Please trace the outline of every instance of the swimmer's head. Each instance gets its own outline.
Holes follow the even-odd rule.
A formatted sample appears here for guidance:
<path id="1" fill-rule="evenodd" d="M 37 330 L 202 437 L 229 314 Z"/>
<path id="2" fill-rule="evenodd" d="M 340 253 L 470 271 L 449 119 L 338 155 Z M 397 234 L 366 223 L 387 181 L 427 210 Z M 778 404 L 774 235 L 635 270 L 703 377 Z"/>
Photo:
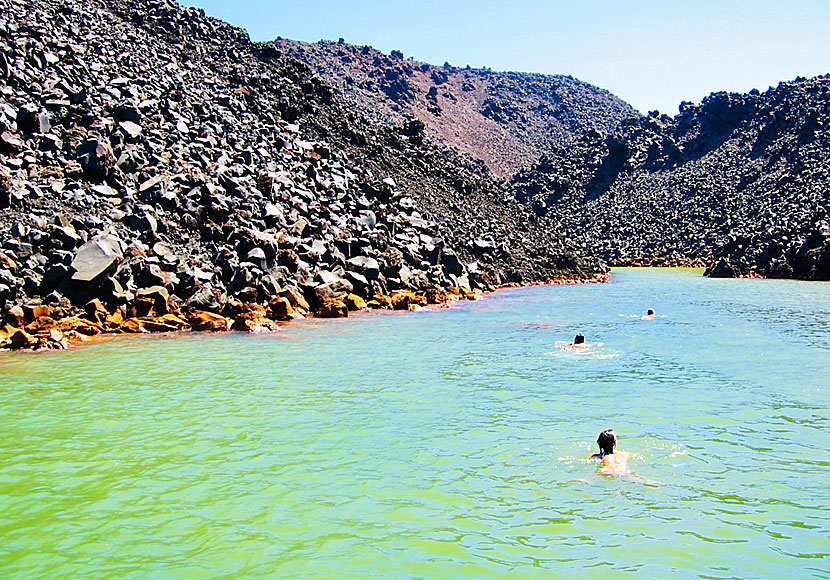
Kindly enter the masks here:
<path id="1" fill-rule="evenodd" d="M 575 335 L 574 344 L 583 344 L 585 341 L 584 335 L 580 334 Z"/>
<path id="2" fill-rule="evenodd" d="M 609 454 L 613 454 L 617 441 L 616 435 L 614 429 L 606 429 L 600 433 L 597 440 L 600 450 L 603 455 Z"/>
<path id="3" fill-rule="evenodd" d="M 649 316 L 653 316 L 654 314 L 654 310 L 652 309 L 648 309 L 647 314 Z"/>

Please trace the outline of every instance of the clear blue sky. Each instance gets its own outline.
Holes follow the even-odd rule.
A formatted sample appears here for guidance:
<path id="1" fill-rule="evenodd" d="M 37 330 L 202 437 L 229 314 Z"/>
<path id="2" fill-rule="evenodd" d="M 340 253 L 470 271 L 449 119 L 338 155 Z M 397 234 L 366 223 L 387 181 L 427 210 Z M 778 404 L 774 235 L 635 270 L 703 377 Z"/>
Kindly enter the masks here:
<path id="1" fill-rule="evenodd" d="M 623 0 L 528 0 L 500 1 L 428 0 L 414 3 L 403 0 L 361 0 L 349 2 L 242 0 L 179 0 L 183 5 L 203 8 L 206 13 L 247 30 L 253 40 L 263 41 L 281 37 L 310 42 L 343 38 L 351 44 L 372 46 L 388 54 L 393 49 L 402 51 L 406 57 L 439 65 L 447 61 L 456 66 L 489 67 L 493 69 L 570 75 L 612 91 L 642 112 L 654 109 L 674 115 L 681 100 L 699 101 L 711 92 L 721 90 L 746 92 L 753 88 L 764 90 L 784 79 L 830 73 L 830 0 L 674 0 L 635 2 Z"/>

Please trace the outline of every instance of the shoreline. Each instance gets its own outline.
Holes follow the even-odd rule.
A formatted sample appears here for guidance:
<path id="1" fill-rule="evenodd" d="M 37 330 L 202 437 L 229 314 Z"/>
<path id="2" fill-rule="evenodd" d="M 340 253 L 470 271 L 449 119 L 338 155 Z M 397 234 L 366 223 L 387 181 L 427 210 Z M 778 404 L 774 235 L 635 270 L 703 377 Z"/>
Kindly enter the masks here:
<path id="1" fill-rule="evenodd" d="M 366 311 L 387 311 L 414 312 L 430 307 L 444 308 L 458 300 L 476 300 L 497 290 L 548 285 L 571 285 L 608 282 L 610 273 L 558 276 L 544 280 L 505 284 L 488 288 L 432 288 L 421 291 L 397 290 L 388 295 L 377 294 L 367 301 L 353 294 L 324 302 L 316 311 L 312 311 L 302 297 L 276 295 L 266 305 L 228 300 L 218 312 L 188 308 L 180 309 L 169 303 L 167 293 L 161 287 L 153 293 L 139 297 L 110 313 L 99 300 L 93 300 L 82 308 L 66 305 L 54 306 L 33 302 L 8 308 L 0 326 L 0 352 L 20 352 L 35 353 L 63 350 L 112 336 L 153 334 L 235 332 L 253 334 L 278 332 L 280 328 L 298 320 L 348 318 L 350 313 Z"/>

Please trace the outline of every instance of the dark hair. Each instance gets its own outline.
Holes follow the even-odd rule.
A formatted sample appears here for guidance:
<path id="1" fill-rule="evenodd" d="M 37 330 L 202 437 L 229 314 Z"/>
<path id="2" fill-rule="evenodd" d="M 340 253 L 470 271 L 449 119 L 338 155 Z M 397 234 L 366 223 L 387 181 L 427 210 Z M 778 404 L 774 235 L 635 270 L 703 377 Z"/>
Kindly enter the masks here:
<path id="1" fill-rule="evenodd" d="M 654 310 L 652 309 L 648 309 L 647 314 L 648 315 L 654 315 Z"/>
<path id="2" fill-rule="evenodd" d="M 602 455 L 613 454 L 617 439 L 614 429 L 606 429 L 599 434 L 597 441 Z"/>
<path id="3" fill-rule="evenodd" d="M 574 344 L 583 344 L 585 341 L 584 335 L 580 334 L 575 335 Z"/>

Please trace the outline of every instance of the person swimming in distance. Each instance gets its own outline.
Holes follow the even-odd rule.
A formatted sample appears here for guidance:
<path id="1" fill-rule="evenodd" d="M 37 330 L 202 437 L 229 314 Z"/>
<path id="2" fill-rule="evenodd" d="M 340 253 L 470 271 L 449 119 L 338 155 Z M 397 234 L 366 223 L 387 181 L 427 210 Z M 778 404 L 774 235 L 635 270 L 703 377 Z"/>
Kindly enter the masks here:
<path id="1" fill-rule="evenodd" d="M 627 463 L 629 454 L 623 451 L 617 451 L 617 438 L 614 429 L 606 429 L 601 432 L 598 437 L 597 442 L 601 452 L 592 455 L 591 459 L 599 459 L 602 463 L 601 473 L 607 475 L 622 476 L 630 474 Z"/>
<path id="2" fill-rule="evenodd" d="M 653 309 L 647 309 L 647 314 L 641 317 L 642 320 L 651 320 L 655 318 L 655 313 Z"/>
<path id="3" fill-rule="evenodd" d="M 574 353 L 575 352 L 589 352 L 593 347 L 602 346 L 602 343 L 587 343 L 583 334 L 579 333 L 575 337 L 572 343 L 567 343 L 557 342 L 557 345 L 561 347 L 562 351 Z"/>

